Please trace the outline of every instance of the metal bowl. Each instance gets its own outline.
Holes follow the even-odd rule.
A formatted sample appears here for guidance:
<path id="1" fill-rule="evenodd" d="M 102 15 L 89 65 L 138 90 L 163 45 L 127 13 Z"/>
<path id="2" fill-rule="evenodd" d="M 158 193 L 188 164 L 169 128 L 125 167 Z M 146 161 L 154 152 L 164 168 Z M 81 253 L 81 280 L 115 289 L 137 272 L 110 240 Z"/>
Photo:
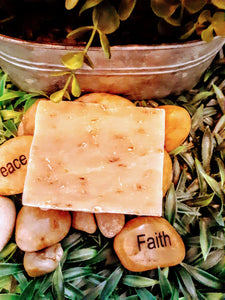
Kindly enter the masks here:
<path id="1" fill-rule="evenodd" d="M 218 52 L 223 46 L 225 42 L 224 38 L 216 37 L 209 43 L 201 41 L 187 42 L 180 44 L 165 44 L 153 46 L 127 45 L 129 46 L 115 46 L 111 47 L 112 58 L 110 60 L 105 57 L 101 48 L 96 47 L 90 48 L 89 55 L 96 68 L 92 69 L 85 65 L 76 72 L 81 88 L 83 92 L 106 92 L 124 95 L 132 99 L 145 99 L 165 97 L 171 94 L 178 94 L 185 90 L 189 90 L 195 86 L 203 73 L 211 63 Z M 9 75 L 11 79 L 19 88 L 28 92 L 38 92 L 42 91 L 48 94 L 62 88 L 66 80 L 66 76 L 52 76 L 53 72 L 66 70 L 61 61 L 61 57 L 70 51 L 80 51 L 84 48 L 80 47 L 46 44 L 40 44 L 0 35 L 0 66 Z"/>

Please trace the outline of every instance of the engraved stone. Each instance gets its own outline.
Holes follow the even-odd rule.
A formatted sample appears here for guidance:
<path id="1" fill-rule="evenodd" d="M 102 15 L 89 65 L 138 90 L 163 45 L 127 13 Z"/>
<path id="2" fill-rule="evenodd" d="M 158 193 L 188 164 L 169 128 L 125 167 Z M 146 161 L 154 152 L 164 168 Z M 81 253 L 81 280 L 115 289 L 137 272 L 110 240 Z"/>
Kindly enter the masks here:
<path id="1" fill-rule="evenodd" d="M 27 171 L 27 164 L 29 156 L 30 149 L 32 141 L 32 136 L 23 136 L 17 137 L 11 139 L 7 141 L 2 145 L 0 147 L 0 195 L 9 195 L 18 194 L 23 192 L 24 184 L 25 179 Z"/>
<path id="2" fill-rule="evenodd" d="M 185 246 L 180 236 L 168 221 L 160 217 L 137 217 L 127 222 L 127 223 L 120 233 L 114 238 L 114 248 L 123 266 L 127 269 L 134 272 L 141 272 L 153 269 L 177 265 L 185 258 Z"/>

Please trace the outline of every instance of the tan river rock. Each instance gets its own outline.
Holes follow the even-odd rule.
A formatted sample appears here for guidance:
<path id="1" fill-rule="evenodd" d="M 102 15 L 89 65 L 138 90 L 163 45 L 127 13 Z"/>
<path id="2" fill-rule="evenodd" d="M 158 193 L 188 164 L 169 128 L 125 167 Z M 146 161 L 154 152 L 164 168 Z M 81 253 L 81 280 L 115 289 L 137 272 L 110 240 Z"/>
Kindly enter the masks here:
<path id="1" fill-rule="evenodd" d="M 127 222 L 127 223 L 120 233 L 114 238 L 114 249 L 122 264 L 128 270 L 135 272 L 141 272 L 153 269 L 177 265 L 185 258 L 185 246 L 180 236 L 167 220 L 160 217 L 137 217 Z"/>

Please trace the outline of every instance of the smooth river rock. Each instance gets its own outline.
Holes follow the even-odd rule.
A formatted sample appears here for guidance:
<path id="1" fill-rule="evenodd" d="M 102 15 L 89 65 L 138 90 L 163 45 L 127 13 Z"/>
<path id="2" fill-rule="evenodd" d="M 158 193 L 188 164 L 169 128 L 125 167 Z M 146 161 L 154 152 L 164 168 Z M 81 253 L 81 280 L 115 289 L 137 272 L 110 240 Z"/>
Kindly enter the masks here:
<path id="1" fill-rule="evenodd" d="M 114 239 L 114 249 L 123 266 L 127 269 L 134 272 L 141 272 L 153 269 L 177 265 L 185 258 L 185 246 L 180 236 L 166 219 L 159 217 L 138 217 L 128 221 L 123 229 Z"/>
<path id="2" fill-rule="evenodd" d="M 17 217 L 16 224 L 15 234 L 16 242 L 18 246 L 21 250 L 29 252 L 38 251 L 45 248 L 57 243 L 65 237 L 69 231 L 71 224 L 71 217 L 69 211 L 51 210 L 43 210 L 39 208 L 35 207 L 31 207 L 23 206 L 20 211 Z"/>

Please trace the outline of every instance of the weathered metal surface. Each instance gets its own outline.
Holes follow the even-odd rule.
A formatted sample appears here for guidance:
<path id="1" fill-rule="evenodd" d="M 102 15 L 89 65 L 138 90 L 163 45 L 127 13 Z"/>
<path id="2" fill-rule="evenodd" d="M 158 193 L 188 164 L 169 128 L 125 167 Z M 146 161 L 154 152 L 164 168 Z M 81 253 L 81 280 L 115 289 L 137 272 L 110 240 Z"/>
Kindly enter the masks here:
<path id="1" fill-rule="evenodd" d="M 201 41 L 191 42 L 187 42 L 183 44 L 169 44 L 154 46 L 141 46 L 137 45 L 119 46 L 111 47 L 112 58 L 110 60 L 105 57 L 101 48 L 94 47 L 89 50 L 89 55 L 94 64 L 94 70 L 86 65 L 76 71 L 77 77 L 83 92 L 107 92 L 125 95 L 132 99 L 147 99 L 164 97 L 172 93 L 178 94 L 184 90 L 188 90 L 194 87 L 215 56 L 225 43 L 225 39 L 216 36 L 211 43 L 206 43 Z M 63 87 L 67 76 L 52 76 L 53 72 L 66 70 L 61 61 L 61 56 L 70 51 L 80 52 L 83 48 L 79 47 L 33 43 L 0 35 L 0 65 L 18 87 L 28 92 L 37 92 L 42 91 L 48 94 Z"/>

